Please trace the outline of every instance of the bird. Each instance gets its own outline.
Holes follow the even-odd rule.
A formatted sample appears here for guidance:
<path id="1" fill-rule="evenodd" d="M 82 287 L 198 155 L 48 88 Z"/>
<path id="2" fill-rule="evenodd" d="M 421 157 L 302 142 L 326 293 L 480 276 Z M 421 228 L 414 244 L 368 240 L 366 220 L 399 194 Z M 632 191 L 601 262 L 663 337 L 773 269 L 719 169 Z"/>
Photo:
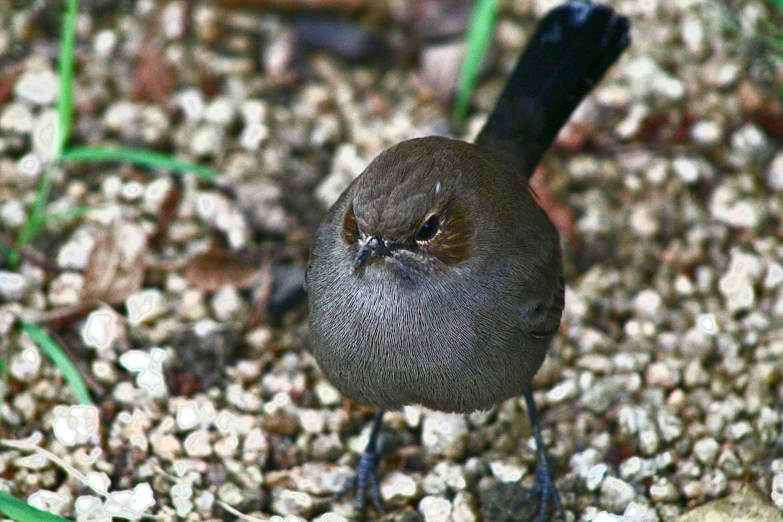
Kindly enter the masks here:
<path id="1" fill-rule="evenodd" d="M 337 497 L 355 490 L 360 513 L 364 511 L 368 489 L 378 513 L 383 513 L 377 475 L 381 457 L 378 437 L 384 413 L 415 404 L 443 412 L 466 413 L 490 408 L 510 398 L 523 395 L 531 420 L 539 461 L 530 498 L 539 497 L 539 521 L 545 521 L 551 504 L 561 519 L 565 514 L 541 435 L 531 382 L 544 360 L 552 339 L 558 332 L 564 307 L 563 262 L 559 234 L 528 185 L 533 171 L 576 107 L 630 44 L 630 21 L 607 6 L 579 0 L 557 6 L 541 19 L 474 143 L 438 136 L 409 139 L 382 151 L 336 200 L 318 228 L 308 261 L 306 277 L 311 352 L 323 373 L 344 396 L 361 405 L 377 409 L 367 445 L 353 477 Z"/>

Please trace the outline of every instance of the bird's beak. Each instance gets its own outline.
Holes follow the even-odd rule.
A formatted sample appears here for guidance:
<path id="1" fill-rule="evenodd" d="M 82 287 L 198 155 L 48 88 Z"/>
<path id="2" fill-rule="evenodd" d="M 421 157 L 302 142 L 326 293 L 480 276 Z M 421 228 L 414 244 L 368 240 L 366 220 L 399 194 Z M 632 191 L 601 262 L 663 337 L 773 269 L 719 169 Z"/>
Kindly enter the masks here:
<path id="1" fill-rule="evenodd" d="M 382 254 L 387 250 L 387 246 L 384 240 L 377 236 L 368 236 L 359 240 L 359 249 L 353 261 L 351 268 L 351 273 L 355 273 L 365 262 L 369 258 L 373 255 Z"/>

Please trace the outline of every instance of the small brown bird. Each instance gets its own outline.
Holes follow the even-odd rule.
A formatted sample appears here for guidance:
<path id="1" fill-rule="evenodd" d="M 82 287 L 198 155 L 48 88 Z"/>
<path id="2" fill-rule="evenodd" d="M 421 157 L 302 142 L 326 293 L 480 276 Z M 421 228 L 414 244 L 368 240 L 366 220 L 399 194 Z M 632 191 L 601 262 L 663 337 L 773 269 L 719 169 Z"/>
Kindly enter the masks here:
<path id="1" fill-rule="evenodd" d="M 541 21 L 475 144 L 439 137 L 408 140 L 383 151 L 338 199 L 320 226 L 309 261 L 308 282 L 311 350 L 324 373 L 344 395 L 360 404 L 379 408 L 367 447 L 347 491 L 356 488 L 361 508 L 369 485 L 377 510 L 382 511 L 376 475 L 379 459 L 377 437 L 383 413 L 412 403 L 447 412 L 468 412 L 488 408 L 514 396 L 525 395 L 541 460 L 531 495 L 540 497 L 539 518 L 544 521 L 551 501 L 562 517 L 562 505 L 543 449 L 530 383 L 544 360 L 551 339 L 559 327 L 565 300 L 559 235 L 527 186 L 534 168 L 576 106 L 629 44 L 629 22 L 607 7 L 580 0 L 555 8 Z"/>

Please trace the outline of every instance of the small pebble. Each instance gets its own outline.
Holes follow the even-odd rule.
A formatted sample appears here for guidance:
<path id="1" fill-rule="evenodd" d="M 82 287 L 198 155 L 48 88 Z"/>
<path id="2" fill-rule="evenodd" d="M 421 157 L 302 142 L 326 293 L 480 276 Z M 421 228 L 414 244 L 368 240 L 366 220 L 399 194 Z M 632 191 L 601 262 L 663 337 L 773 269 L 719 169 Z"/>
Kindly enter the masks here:
<path id="1" fill-rule="evenodd" d="M 468 431 L 467 422 L 463 415 L 451 414 L 428 410 L 425 415 L 422 427 L 421 441 L 423 445 L 428 452 L 434 455 L 441 455 L 449 458 L 456 459 L 460 457 L 464 450 L 464 438 Z"/>
<path id="2" fill-rule="evenodd" d="M 632 486 L 626 482 L 618 478 L 612 477 L 606 477 L 601 485 L 600 494 L 600 506 L 613 513 L 623 513 L 628 506 L 635 498 L 635 492 Z"/>
<path id="3" fill-rule="evenodd" d="M 386 502 L 390 502 L 397 499 L 401 499 L 406 501 L 414 498 L 418 495 L 419 489 L 419 482 L 413 477 L 400 472 L 393 472 L 382 479 L 380 486 L 381 498 Z"/>

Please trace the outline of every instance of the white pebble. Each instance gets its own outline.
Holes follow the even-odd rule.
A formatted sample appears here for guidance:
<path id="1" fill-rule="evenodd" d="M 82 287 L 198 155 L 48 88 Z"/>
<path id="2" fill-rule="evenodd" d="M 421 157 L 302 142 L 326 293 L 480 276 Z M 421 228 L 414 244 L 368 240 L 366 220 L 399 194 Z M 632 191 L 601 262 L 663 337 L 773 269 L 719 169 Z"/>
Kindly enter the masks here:
<path id="1" fill-rule="evenodd" d="M 641 316 L 645 316 L 650 318 L 654 318 L 658 316 L 660 312 L 662 304 L 662 297 L 655 291 L 650 289 L 646 289 L 637 294 L 633 301 L 632 305 L 636 313 Z"/>
<path id="2" fill-rule="evenodd" d="M 46 69 L 45 70 L 27 71 L 22 74 L 17 81 L 14 88 L 15 95 L 36 105 L 48 105 L 52 104 L 56 101 L 59 90 L 59 78 L 52 70 Z"/>
<path id="3" fill-rule="evenodd" d="M 412 476 L 396 471 L 387 475 L 382 481 L 380 485 L 380 491 L 382 499 L 387 502 L 397 499 L 409 500 L 413 498 L 417 495 L 419 488 L 418 482 Z"/>
<path id="4" fill-rule="evenodd" d="M 425 522 L 451 522 L 452 503 L 445 498 L 437 496 L 425 496 L 420 502 L 418 507 L 419 511 L 424 517 Z"/>
<path id="5" fill-rule="evenodd" d="M 200 120 L 203 118 L 205 110 L 205 103 L 203 95 L 199 89 L 186 89 L 174 95 L 173 99 L 177 106 L 181 108 L 187 120 L 195 122 Z"/>
<path id="6" fill-rule="evenodd" d="M 96 33 L 93 39 L 93 49 L 96 55 L 101 58 L 109 58 L 113 54 L 117 44 L 118 39 L 115 31 L 109 30 L 103 30 Z"/>
<path id="7" fill-rule="evenodd" d="M 12 356 L 10 367 L 10 374 L 16 379 L 22 382 L 33 382 L 38 376 L 41 364 L 41 354 L 37 347 L 30 346 Z"/>
<path id="8" fill-rule="evenodd" d="M 199 157 L 204 157 L 214 155 L 222 148 L 225 132 L 223 128 L 216 125 L 203 125 L 194 131 L 190 144 L 190 152 Z"/>
<path id="9" fill-rule="evenodd" d="M 84 277 L 80 274 L 72 272 L 63 272 L 49 283 L 49 291 L 47 297 L 50 304 L 54 307 L 63 307 L 73 305 L 80 302 L 84 284 Z"/>
<path id="10" fill-rule="evenodd" d="M 26 281 L 23 276 L 15 272 L 6 271 L 0 270 L 0 299 L 7 301 L 20 301 L 25 294 L 28 286 Z"/>
<path id="11" fill-rule="evenodd" d="M 767 185 L 772 191 L 779 192 L 783 192 L 783 152 L 778 152 L 773 159 L 766 171 L 766 179 Z"/>
<path id="12" fill-rule="evenodd" d="M 113 348 L 120 341 L 124 339 L 126 335 L 123 318 L 111 308 L 100 308 L 90 313 L 86 319 L 80 333 L 83 341 L 85 345 L 94 348 L 104 358 L 111 360 L 115 358 Z"/>
<path id="13" fill-rule="evenodd" d="M 679 157 L 672 162 L 672 167 L 674 171 L 685 183 L 690 184 L 696 183 L 699 179 L 700 175 L 699 166 L 697 162 L 691 158 Z"/>
<path id="14" fill-rule="evenodd" d="M 635 497 L 635 493 L 633 487 L 626 482 L 618 478 L 612 477 L 607 477 L 602 484 L 600 494 L 600 506 L 614 513 L 623 513 Z"/>
<path id="15" fill-rule="evenodd" d="M 467 422 L 463 415 L 451 414 L 428 410 L 423 421 L 421 438 L 423 445 L 430 454 L 456 458 L 460 457 L 464 450 L 464 438 L 468 431 Z"/>
<path id="16" fill-rule="evenodd" d="M 145 323 L 150 323 L 164 315 L 169 311 L 169 304 L 165 296 L 160 290 L 150 288 L 141 290 L 130 295 L 125 301 L 125 305 L 129 322 L 135 325 Z"/>
<path id="17" fill-rule="evenodd" d="M 27 134 L 31 132 L 34 126 L 34 119 L 33 114 L 28 105 L 21 103 L 8 103 L 5 107 L 0 118 L 0 127 L 3 131 L 14 132 L 20 134 Z"/>
<path id="18" fill-rule="evenodd" d="M 723 129 L 717 122 L 709 120 L 702 120 L 694 124 L 691 129 L 691 138 L 696 142 L 702 145 L 709 146 L 713 146 L 719 144 L 723 138 Z"/>
<path id="19" fill-rule="evenodd" d="M 216 291 L 211 301 L 211 307 L 213 311 L 215 319 L 219 321 L 229 321 L 235 319 L 237 315 L 243 308 L 244 304 L 244 300 L 235 287 L 227 285 L 224 285 Z"/>

